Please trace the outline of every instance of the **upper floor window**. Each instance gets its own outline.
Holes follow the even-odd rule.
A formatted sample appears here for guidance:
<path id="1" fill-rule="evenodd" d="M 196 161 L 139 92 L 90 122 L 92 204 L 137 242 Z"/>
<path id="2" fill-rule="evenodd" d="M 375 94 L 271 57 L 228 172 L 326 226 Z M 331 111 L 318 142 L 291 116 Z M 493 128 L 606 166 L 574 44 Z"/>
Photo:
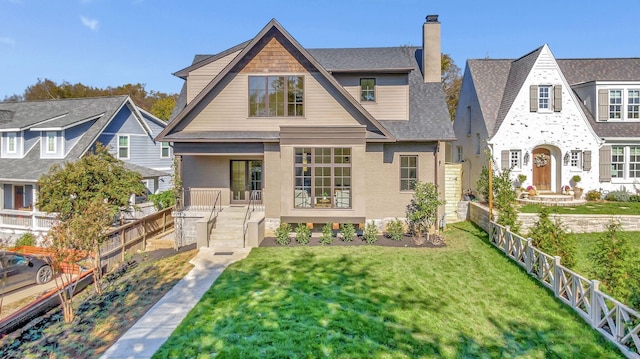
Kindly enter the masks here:
<path id="1" fill-rule="evenodd" d="M 551 86 L 539 86 L 538 89 L 538 109 L 541 110 L 549 110 L 551 107 L 551 99 L 550 94 L 551 90 Z"/>
<path id="2" fill-rule="evenodd" d="M 414 190 L 418 177 L 417 173 L 418 169 L 417 164 L 418 156 L 413 155 L 409 156 L 400 156 L 400 191 L 407 191 Z"/>
<path id="3" fill-rule="evenodd" d="M 128 159 L 130 154 L 129 151 L 130 146 L 129 145 L 129 136 L 125 135 L 121 135 L 119 136 L 118 137 L 118 158 L 121 159 Z"/>
<path id="4" fill-rule="evenodd" d="M 362 102 L 371 102 L 375 101 L 375 78 L 361 78 L 360 81 L 360 98 Z"/>
<path id="5" fill-rule="evenodd" d="M 167 142 L 161 142 L 161 158 L 169 158 L 170 156 L 170 150 L 169 143 Z"/>
<path id="6" fill-rule="evenodd" d="M 456 162 L 463 162 L 463 146 L 458 146 L 456 147 L 457 151 L 457 155 Z"/>
<path id="7" fill-rule="evenodd" d="M 628 95 L 627 118 L 632 119 L 640 119 L 640 90 L 628 90 Z"/>
<path id="8" fill-rule="evenodd" d="M 304 115 L 304 76 L 249 76 L 249 117 L 300 117 Z"/>
<path id="9" fill-rule="evenodd" d="M 47 131 L 49 132 L 46 132 L 46 153 L 55 153 L 56 151 L 56 132 L 51 131 Z"/>
<path id="10" fill-rule="evenodd" d="M 621 119 L 622 99 L 622 90 L 609 90 L 609 119 Z"/>
<path id="11" fill-rule="evenodd" d="M 7 152 L 10 153 L 16 153 L 17 151 L 17 134 L 14 132 L 11 132 L 7 133 Z"/>

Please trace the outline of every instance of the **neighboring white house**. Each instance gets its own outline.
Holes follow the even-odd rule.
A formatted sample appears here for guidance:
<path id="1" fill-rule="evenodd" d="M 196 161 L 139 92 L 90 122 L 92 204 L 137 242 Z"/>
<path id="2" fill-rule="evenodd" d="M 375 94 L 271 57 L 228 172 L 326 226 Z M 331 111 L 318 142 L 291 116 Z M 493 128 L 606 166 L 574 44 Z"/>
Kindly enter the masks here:
<path id="1" fill-rule="evenodd" d="M 562 186 L 575 184 L 570 180 L 575 174 L 581 177 L 580 187 L 586 189 L 617 190 L 624 186 L 630 193 L 640 190 L 640 58 L 614 59 L 555 59 L 548 46 L 545 45 L 516 60 L 492 59 L 467 60 L 454 127 L 457 141 L 452 144 L 448 159 L 453 162 L 463 162 L 463 187 L 475 190 L 477 179 L 483 166 L 487 165 L 487 152 L 492 153 L 498 168 L 512 168 L 514 180 L 519 173 L 527 176 L 524 186 L 533 185 L 541 191 L 560 192 Z"/>

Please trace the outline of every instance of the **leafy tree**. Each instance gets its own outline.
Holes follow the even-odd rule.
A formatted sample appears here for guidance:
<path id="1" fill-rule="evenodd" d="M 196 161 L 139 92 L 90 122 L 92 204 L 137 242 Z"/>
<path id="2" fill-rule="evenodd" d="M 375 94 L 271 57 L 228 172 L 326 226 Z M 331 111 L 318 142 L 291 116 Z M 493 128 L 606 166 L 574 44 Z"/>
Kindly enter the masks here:
<path id="1" fill-rule="evenodd" d="M 96 87 L 86 86 L 81 83 L 73 84 L 65 81 L 60 84 L 48 79 L 38 79 L 37 83 L 28 87 L 22 95 L 14 95 L 9 97 L 5 97 L 4 101 L 22 101 L 49 100 L 69 98 L 80 98 L 106 96 L 128 95 L 134 102 L 138 106 L 153 114 L 155 116 L 165 121 L 169 119 L 177 98 L 177 94 L 169 94 L 153 91 L 148 92 L 145 88 L 145 84 L 127 84 L 116 87 L 108 87 L 103 89 Z"/>
<path id="2" fill-rule="evenodd" d="M 575 265 L 575 244 L 572 238 L 563 227 L 561 221 L 556 218 L 553 222 L 550 218 L 550 211 L 549 207 L 542 207 L 540 211 L 538 220 L 528 234 L 532 239 L 532 244 L 542 251 L 550 255 L 561 257 L 561 263 L 570 268 Z"/>
<path id="3" fill-rule="evenodd" d="M 462 77 L 460 69 L 454 62 L 449 54 L 442 54 L 441 57 L 442 82 L 446 100 L 451 119 L 453 122 L 456 112 L 459 99 L 459 95 L 462 83 Z"/>
<path id="4" fill-rule="evenodd" d="M 607 231 L 602 234 L 597 240 L 593 251 L 587 255 L 593 264 L 591 271 L 593 276 L 602 282 L 603 289 L 617 299 L 636 308 L 640 308 L 640 253 L 630 243 L 628 234 L 622 231 L 620 223 L 613 220 L 607 225 Z"/>
<path id="5" fill-rule="evenodd" d="M 426 232 L 434 226 L 437 220 L 437 210 L 444 202 L 439 199 L 439 195 L 437 189 L 437 185 L 432 183 L 416 182 L 414 190 L 413 197 L 407 207 L 406 213 L 410 232 L 418 236 Z"/>
<path id="6" fill-rule="evenodd" d="M 131 194 L 142 194 L 145 189 L 139 174 L 126 169 L 121 161 L 114 158 L 103 145 L 97 144 L 94 153 L 89 153 L 77 161 L 52 166 L 47 174 L 43 175 L 38 182 L 40 189 L 37 206 L 43 211 L 57 213 L 60 223 L 50 231 L 53 246 L 65 246 L 69 249 L 87 251 L 92 260 L 96 293 L 101 294 L 101 285 L 100 246 L 106 238 L 103 235 L 110 225 L 115 214 L 122 208 L 130 206 L 129 199 Z"/>
<path id="7" fill-rule="evenodd" d="M 504 226 L 509 226 L 512 232 L 519 233 L 521 225 L 518 219 L 518 213 L 516 209 L 516 204 L 515 189 L 513 188 L 510 169 L 495 170 L 496 166 L 494 161 L 492 180 L 493 198 L 493 204 L 499 213 L 497 223 Z M 488 167 L 484 166 L 476 183 L 476 187 L 478 192 L 485 200 L 489 200 L 489 172 Z M 490 155 L 488 160 L 493 161 Z"/>
<path id="8" fill-rule="evenodd" d="M 150 194 L 147 198 L 154 203 L 154 207 L 158 210 L 164 209 L 175 205 L 175 200 L 176 198 L 173 190 L 168 190 L 155 194 Z"/>

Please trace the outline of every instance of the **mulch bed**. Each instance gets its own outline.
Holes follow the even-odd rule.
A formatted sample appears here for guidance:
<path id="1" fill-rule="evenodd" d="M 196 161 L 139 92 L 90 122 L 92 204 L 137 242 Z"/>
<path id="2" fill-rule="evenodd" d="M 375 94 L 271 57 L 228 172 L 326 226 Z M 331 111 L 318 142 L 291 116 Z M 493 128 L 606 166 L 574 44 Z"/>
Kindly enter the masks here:
<path id="1" fill-rule="evenodd" d="M 373 244 L 367 244 L 363 237 L 355 237 L 353 241 L 349 242 L 344 241 L 340 238 L 334 237 L 334 241 L 332 243 L 324 246 L 365 246 L 370 245 L 390 247 L 401 247 L 424 248 L 437 248 L 446 246 L 446 243 L 442 241 L 430 241 L 424 240 L 422 244 L 418 244 L 416 240 L 410 236 L 405 236 L 402 240 L 398 241 L 393 240 L 385 236 L 379 235 L 377 241 Z M 297 243 L 293 237 L 288 246 L 283 246 L 276 243 L 276 237 L 265 237 L 259 246 L 260 247 L 289 247 L 304 246 Z M 321 246 L 320 238 L 314 234 L 306 246 Z"/>

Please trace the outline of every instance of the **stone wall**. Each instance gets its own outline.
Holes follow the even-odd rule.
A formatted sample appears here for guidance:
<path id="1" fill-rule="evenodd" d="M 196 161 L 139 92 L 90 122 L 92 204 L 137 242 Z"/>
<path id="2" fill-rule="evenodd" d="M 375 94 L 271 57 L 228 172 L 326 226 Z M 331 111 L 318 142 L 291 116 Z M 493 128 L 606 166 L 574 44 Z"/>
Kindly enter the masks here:
<path id="1" fill-rule="evenodd" d="M 624 231 L 640 231 L 640 215 L 589 215 L 567 214 L 551 214 L 552 219 L 558 218 L 561 222 L 566 230 L 572 233 L 585 233 L 602 232 L 606 231 L 606 227 L 612 219 L 619 221 Z M 469 202 L 469 206 L 470 220 L 487 231 L 489 227 L 488 216 L 488 207 L 485 203 Z M 519 219 L 522 223 L 522 233 L 527 233 L 529 228 L 533 227 L 538 218 L 538 214 L 520 213 Z M 494 211 L 494 217 L 497 217 L 495 210 Z"/>
<path id="2" fill-rule="evenodd" d="M 197 222 L 206 216 L 207 218 L 210 214 L 210 211 L 205 212 L 201 211 L 188 211 L 173 212 L 172 215 L 174 217 L 175 229 L 175 239 L 177 248 L 197 242 Z"/>

